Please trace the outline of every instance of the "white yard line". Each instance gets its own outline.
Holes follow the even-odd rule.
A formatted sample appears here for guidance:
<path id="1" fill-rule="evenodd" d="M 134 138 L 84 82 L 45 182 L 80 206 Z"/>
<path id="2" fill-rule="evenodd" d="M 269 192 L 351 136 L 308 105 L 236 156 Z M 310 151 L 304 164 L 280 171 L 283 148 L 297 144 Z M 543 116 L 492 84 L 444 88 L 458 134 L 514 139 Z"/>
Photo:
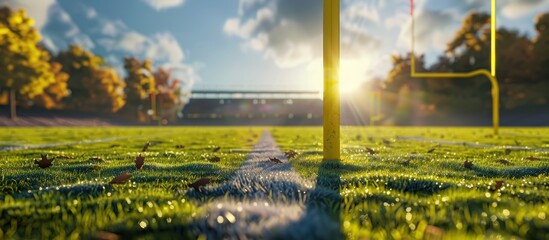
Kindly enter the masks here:
<path id="1" fill-rule="evenodd" d="M 427 142 L 440 144 L 451 145 L 459 145 L 471 147 L 486 148 L 499 148 L 503 149 L 507 148 L 513 150 L 526 150 L 544 152 L 549 152 L 549 148 L 541 148 L 525 146 L 510 146 L 490 144 L 485 143 L 471 142 L 453 140 L 431 139 L 418 136 L 398 136 L 397 139 L 404 140 L 408 140 L 422 142 Z"/>
<path id="2" fill-rule="evenodd" d="M 193 224 L 193 228 L 199 232 L 206 235 L 207 239 L 298 239 L 340 239 L 339 223 L 330 218 L 327 213 L 317 208 L 307 206 L 306 201 L 315 184 L 302 178 L 291 166 L 286 160 L 269 132 L 265 131 L 257 144 L 249 154 L 246 160 L 230 181 L 216 188 L 204 188 L 199 192 L 192 189 L 186 192 L 188 196 L 198 198 L 203 197 L 214 198 L 212 202 L 204 207 L 205 211 L 202 218 Z M 276 163 L 269 161 L 269 157 L 278 157 L 283 163 Z"/>

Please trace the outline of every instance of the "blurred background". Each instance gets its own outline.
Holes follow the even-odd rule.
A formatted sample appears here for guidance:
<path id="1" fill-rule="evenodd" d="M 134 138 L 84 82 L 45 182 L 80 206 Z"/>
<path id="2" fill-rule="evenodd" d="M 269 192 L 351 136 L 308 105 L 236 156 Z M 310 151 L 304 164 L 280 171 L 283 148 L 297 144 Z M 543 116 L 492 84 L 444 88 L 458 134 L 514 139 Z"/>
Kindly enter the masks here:
<path id="1" fill-rule="evenodd" d="M 227 1 L 205 0 L 94 0 L 0 0 L 0 125 L 8 126 L 29 125 L 143 125 L 320 125 L 322 121 L 322 0 L 233 0 Z M 350 125 L 491 125 L 491 88 L 485 76 L 466 79 L 426 79 L 410 77 L 411 35 L 410 0 L 341 0 L 341 60 L 342 124 Z M 500 84 L 502 125 L 548 126 L 549 122 L 549 0 L 498 0 L 497 5 L 497 78 Z M 416 71 L 421 72 L 467 72 L 478 69 L 490 69 L 490 0 L 415 0 Z"/>

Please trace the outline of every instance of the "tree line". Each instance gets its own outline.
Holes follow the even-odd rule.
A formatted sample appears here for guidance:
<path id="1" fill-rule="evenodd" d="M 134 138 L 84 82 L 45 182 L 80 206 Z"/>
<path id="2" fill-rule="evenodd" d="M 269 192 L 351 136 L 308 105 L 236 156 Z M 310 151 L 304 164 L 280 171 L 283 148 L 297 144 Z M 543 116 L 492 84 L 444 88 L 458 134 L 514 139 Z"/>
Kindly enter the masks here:
<path id="1" fill-rule="evenodd" d="M 386 78 L 370 82 L 364 85 L 364 91 L 377 91 L 381 94 L 382 114 L 387 117 L 391 116 L 396 119 L 395 124 L 407 124 L 412 115 L 422 112 L 431 112 L 440 114 L 459 113 L 476 113 L 489 111 L 491 107 L 491 86 L 489 80 L 482 76 L 465 79 L 416 78 L 410 77 L 411 70 L 410 65 L 412 54 L 392 55 L 392 68 Z M 549 13 L 544 13 L 535 18 L 534 24 L 536 35 L 532 40 L 526 35 L 519 32 L 502 27 L 497 29 L 496 40 L 497 65 L 496 74 L 500 87 L 501 109 L 507 111 L 549 109 Z M 486 13 L 473 12 L 464 18 L 460 28 L 451 41 L 447 43 L 445 51 L 433 64 L 426 66 L 424 55 L 416 56 L 416 72 L 441 72 L 445 73 L 458 72 L 462 73 L 482 69 L 490 69 L 491 36 L 490 31 L 490 15 Z"/>
<path id="2" fill-rule="evenodd" d="M 173 78 L 172 72 L 168 69 L 159 68 L 153 72 L 153 62 L 149 60 L 143 60 L 133 57 L 125 57 L 124 62 L 124 68 L 126 75 L 122 80 L 113 67 L 108 65 L 104 59 L 77 45 L 72 45 L 56 54 L 49 52 L 41 43 L 41 37 L 39 31 L 33 27 L 35 21 L 28 16 L 25 10 L 13 10 L 6 6 L 0 6 L 0 105 L 10 104 L 10 117 L 16 118 L 16 106 L 29 108 L 62 109 L 92 112 L 102 114 L 116 114 L 141 121 L 149 121 L 152 116 L 164 119 L 173 119 L 183 106 L 181 81 Z"/>

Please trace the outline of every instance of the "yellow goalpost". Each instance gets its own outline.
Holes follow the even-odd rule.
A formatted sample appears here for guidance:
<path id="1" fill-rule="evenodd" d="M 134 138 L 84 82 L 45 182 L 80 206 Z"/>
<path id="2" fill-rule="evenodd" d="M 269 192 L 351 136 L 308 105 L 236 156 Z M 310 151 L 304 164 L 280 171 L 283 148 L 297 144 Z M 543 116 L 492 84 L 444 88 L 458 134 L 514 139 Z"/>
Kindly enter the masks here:
<path id="1" fill-rule="evenodd" d="M 431 72 L 427 73 L 417 73 L 415 67 L 415 29 L 414 6 L 414 1 L 410 0 L 411 8 L 412 25 L 411 26 L 411 39 L 412 51 L 411 62 L 411 77 L 418 78 L 424 77 L 427 78 L 468 78 L 478 76 L 485 76 L 489 79 L 491 84 L 492 104 L 492 117 L 494 134 L 498 135 L 499 129 L 499 85 L 496 76 L 496 0 L 491 0 L 491 15 L 490 13 L 491 21 L 491 67 L 490 71 L 484 69 L 463 73 L 435 73 Z"/>
<path id="2" fill-rule="evenodd" d="M 340 0 L 324 0 L 323 29 L 323 50 L 324 82 L 323 105 L 323 155 L 325 160 L 340 160 L 340 105 L 339 82 L 340 42 Z"/>

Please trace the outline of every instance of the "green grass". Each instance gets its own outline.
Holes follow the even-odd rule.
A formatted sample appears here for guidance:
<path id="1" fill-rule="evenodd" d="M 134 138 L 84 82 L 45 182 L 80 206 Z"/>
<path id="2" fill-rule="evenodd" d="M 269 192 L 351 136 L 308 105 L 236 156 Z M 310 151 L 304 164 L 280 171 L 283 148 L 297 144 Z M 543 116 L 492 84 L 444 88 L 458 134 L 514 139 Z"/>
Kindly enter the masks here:
<path id="1" fill-rule="evenodd" d="M 118 138 L 117 140 L 90 144 L 80 144 L 34 149 L 0 152 L 0 239 L 24 238 L 61 239 L 89 237 L 99 230 L 113 232 L 127 238 L 154 236 L 159 237 L 179 232 L 183 235 L 189 234 L 185 226 L 198 214 L 196 204 L 180 194 L 189 184 L 202 177 L 210 177 L 214 186 L 225 182 L 240 165 L 261 133 L 261 129 L 253 128 L 31 128 L 7 128 L 0 130 L 0 138 L 5 142 L 15 141 L 10 145 L 73 142 L 88 139 Z M 48 157 L 67 156 L 71 159 L 55 159 L 51 168 L 41 169 L 32 163 L 40 158 L 40 154 L 48 154 Z M 146 157 L 144 169 L 135 171 L 134 160 L 148 141 L 152 144 L 146 152 L 142 153 Z M 123 172 L 133 175 L 129 183 L 121 185 L 109 185 L 109 180 Z M 218 155 L 222 160 L 218 163 L 210 163 L 206 159 Z M 92 161 L 93 156 L 101 158 L 103 162 Z M 217 146 L 222 147 L 218 153 L 211 152 Z M 181 144 L 185 148 L 176 148 Z M 99 170 L 93 169 L 97 165 Z"/>
<path id="2" fill-rule="evenodd" d="M 342 130 L 342 162 L 322 161 L 322 130 L 318 128 L 276 128 L 271 131 L 283 150 L 293 149 L 301 153 L 298 158 L 291 160 L 292 166 L 303 176 L 317 182 L 317 187 L 337 190 L 340 197 L 327 200 L 326 206 L 340 221 L 343 233 L 350 239 L 364 238 L 369 239 L 412 239 L 437 236 L 441 228 L 446 238 L 511 238 L 548 239 L 549 233 L 549 128 L 504 128 L 501 135 L 493 136 L 489 128 L 362 128 L 349 127 Z M 442 144 L 410 140 L 402 136 L 416 136 L 438 140 L 472 142 L 498 145 L 494 146 L 475 147 L 461 144 Z M 518 145 L 546 151 L 524 150 L 513 150 L 506 156 L 504 148 Z M 474 165 L 471 170 L 463 167 L 464 160 L 472 161 Z M 497 181 L 503 181 L 503 187 L 497 190 L 493 189 Z M 506 165 L 495 161 L 499 159 L 507 159 L 512 164 Z M 370 156 L 365 147 L 372 148 L 376 153 Z M 540 160 L 527 160 L 532 156 Z M 427 152 L 434 148 L 433 153 Z"/>
<path id="3" fill-rule="evenodd" d="M 494 136 L 489 128 L 342 128 L 342 161 L 322 161 L 322 129 L 317 127 L 281 128 L 270 129 L 282 150 L 297 150 L 300 154 L 289 162 L 301 176 L 317 183 L 318 195 L 305 206 L 318 206 L 327 211 L 340 223 L 341 230 L 348 239 L 418 239 L 437 236 L 441 230 L 445 238 L 505 238 L 548 239 L 549 230 L 549 128 L 504 128 L 499 136 Z M 0 151 L 0 239 L 71 239 L 88 238 L 100 231 L 113 232 L 124 238 L 197 238 L 197 233 L 189 230 L 190 223 L 205 214 L 201 206 L 210 198 L 194 199 L 183 194 L 189 184 L 202 177 L 212 178 L 211 186 L 218 186 L 227 181 L 239 167 L 261 134 L 262 128 L 191 128 L 130 128 L 111 127 L 107 128 L 3 128 L 0 132 L 0 147 L 60 143 L 64 144 L 38 149 Z M 41 154 L 46 154 L 50 157 L 66 156 L 70 159 L 54 159 L 52 168 L 40 169 L 33 163 Z M 152 144 L 145 153 L 145 167 L 141 170 L 135 170 L 134 161 L 147 141 Z M 129 184 L 109 185 L 109 180 L 123 172 L 133 175 Z M 206 160 L 214 156 L 222 157 L 220 163 L 211 163 Z M 464 160 L 472 161 L 474 165 L 470 170 L 463 167 Z M 512 150 L 508 156 L 504 150 L 514 146 L 525 148 Z M 501 189 L 493 190 L 497 181 L 504 181 Z M 511 165 L 499 164 L 498 159 L 507 159 Z M 375 151 L 374 156 L 367 153 L 367 146 Z M 215 154 L 211 151 L 218 145 L 222 149 Z M 103 162 L 92 161 L 93 156 L 101 158 Z M 301 222 L 312 221 L 316 219 L 305 219 Z"/>

